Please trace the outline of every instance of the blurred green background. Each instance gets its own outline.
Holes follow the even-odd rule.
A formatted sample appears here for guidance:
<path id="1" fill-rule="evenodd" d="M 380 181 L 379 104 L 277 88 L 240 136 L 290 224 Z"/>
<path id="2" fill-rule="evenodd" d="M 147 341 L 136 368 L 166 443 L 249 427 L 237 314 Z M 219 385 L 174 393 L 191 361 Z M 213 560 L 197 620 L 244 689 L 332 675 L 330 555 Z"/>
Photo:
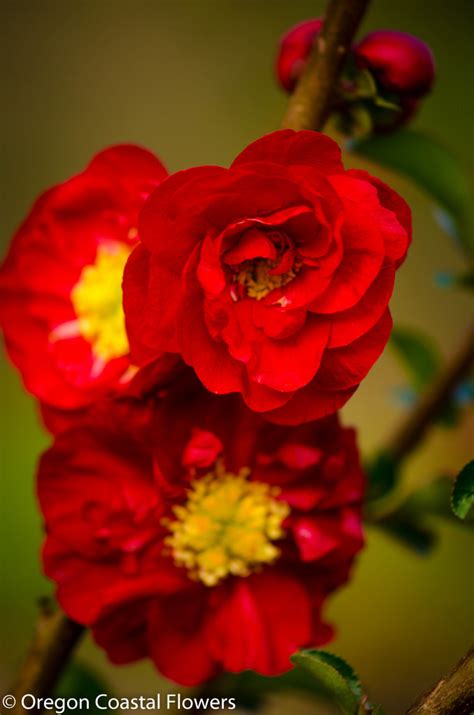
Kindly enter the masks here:
<path id="1" fill-rule="evenodd" d="M 113 142 L 130 141 L 142 144 L 157 152 L 171 170 L 207 163 L 227 164 L 251 140 L 278 127 L 287 99 L 275 84 L 272 64 L 278 38 L 289 25 L 320 13 L 325 4 L 320 0 L 9 0 L 2 2 L 3 106 L 2 198 L 0 239 L 5 252 L 10 236 L 40 191 L 80 170 L 94 153 Z M 367 532 L 368 546 L 360 558 L 351 584 L 335 597 L 328 610 L 328 616 L 338 627 L 338 636 L 331 649 L 349 660 L 363 678 L 373 699 L 384 704 L 389 715 L 401 714 L 412 700 L 455 664 L 468 647 L 474 630 L 473 539 L 461 526 L 440 524 L 440 542 L 434 553 L 426 558 L 415 555 L 373 529 Z M 1 385 L 0 642 L 0 686 L 7 686 L 27 646 L 35 616 L 35 598 L 52 590 L 41 574 L 38 555 L 42 532 L 35 502 L 33 478 L 37 456 L 49 441 L 41 428 L 33 401 L 24 393 L 17 375 L 2 355 Z M 472 41 L 474 5 L 470 0 L 374 0 L 360 33 L 383 26 L 419 34 L 434 49 L 438 70 L 435 92 L 425 103 L 414 125 L 444 140 L 467 164 L 472 158 Z M 401 192 L 412 206 L 414 217 L 414 243 L 407 262 L 400 272 L 392 305 L 395 321 L 429 331 L 439 342 L 446 357 L 455 350 L 468 320 L 468 294 L 437 288 L 432 277 L 436 271 L 462 269 L 462 256 L 434 220 L 433 206 L 425 194 L 407 180 L 351 157 L 349 163 L 371 169 Z M 346 422 L 357 425 L 362 449 L 368 454 L 386 441 L 406 413 L 393 397 L 392 390 L 407 380 L 395 357 L 388 350 L 343 413 Z M 456 472 L 468 459 L 473 426 L 466 420 L 454 431 L 433 430 L 421 449 L 406 465 L 407 489 L 426 482 L 442 472 Z M 164 686 L 148 663 L 116 670 L 87 639 L 80 647 L 79 658 L 94 665 L 120 694 L 151 693 Z"/>

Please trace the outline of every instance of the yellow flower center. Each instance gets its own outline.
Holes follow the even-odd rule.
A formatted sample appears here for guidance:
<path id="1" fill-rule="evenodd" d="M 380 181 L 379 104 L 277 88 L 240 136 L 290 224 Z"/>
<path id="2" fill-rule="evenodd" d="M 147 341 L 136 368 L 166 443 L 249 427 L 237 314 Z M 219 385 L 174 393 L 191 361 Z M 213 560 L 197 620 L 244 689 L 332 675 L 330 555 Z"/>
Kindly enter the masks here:
<path id="1" fill-rule="evenodd" d="M 246 261 L 241 264 L 240 270 L 235 276 L 235 280 L 244 287 L 248 296 L 260 301 L 273 290 L 284 286 L 293 280 L 298 273 L 299 267 L 296 263 L 290 270 L 282 274 L 272 274 L 271 272 L 276 266 L 276 262 L 269 261 L 265 259 L 258 259 L 251 261 Z"/>
<path id="2" fill-rule="evenodd" d="M 122 304 L 122 278 L 125 265 L 131 250 L 127 245 L 118 244 L 98 246 L 95 263 L 84 267 L 78 281 L 72 289 L 71 298 L 78 321 L 79 331 L 83 338 L 91 343 L 93 352 L 97 358 L 106 361 L 127 355 L 129 351 L 129 347 Z"/>
<path id="3" fill-rule="evenodd" d="M 289 506 L 276 498 L 278 490 L 264 483 L 249 481 L 249 469 L 243 469 L 237 474 L 226 472 L 222 464 L 218 463 L 214 472 L 192 482 L 186 503 L 173 509 L 176 520 L 164 520 L 172 534 L 164 541 L 171 549 L 175 563 L 188 569 L 192 578 L 201 581 L 208 586 L 213 586 L 229 575 L 248 576 L 262 565 L 273 562 L 279 555 L 280 551 L 272 542 L 283 537 L 285 533 L 282 524 L 289 513 Z"/>

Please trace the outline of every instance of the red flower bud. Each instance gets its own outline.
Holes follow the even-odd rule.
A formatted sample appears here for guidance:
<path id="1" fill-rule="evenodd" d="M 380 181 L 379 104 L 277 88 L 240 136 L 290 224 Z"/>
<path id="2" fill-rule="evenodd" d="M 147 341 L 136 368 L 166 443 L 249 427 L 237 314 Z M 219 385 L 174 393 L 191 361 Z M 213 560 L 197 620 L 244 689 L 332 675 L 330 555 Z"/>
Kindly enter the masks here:
<path id="1" fill-rule="evenodd" d="M 281 39 L 276 65 L 276 71 L 279 82 L 283 88 L 289 92 L 293 90 L 303 70 L 315 39 L 322 28 L 323 21 L 319 18 L 304 21 L 292 27 Z"/>
<path id="2" fill-rule="evenodd" d="M 407 33 L 389 30 L 380 30 L 371 33 L 353 48 L 355 58 L 358 65 L 371 71 L 383 89 L 417 97 L 421 97 L 429 92 L 433 83 L 435 74 L 435 68 L 433 55 L 429 47 L 417 37 Z"/>

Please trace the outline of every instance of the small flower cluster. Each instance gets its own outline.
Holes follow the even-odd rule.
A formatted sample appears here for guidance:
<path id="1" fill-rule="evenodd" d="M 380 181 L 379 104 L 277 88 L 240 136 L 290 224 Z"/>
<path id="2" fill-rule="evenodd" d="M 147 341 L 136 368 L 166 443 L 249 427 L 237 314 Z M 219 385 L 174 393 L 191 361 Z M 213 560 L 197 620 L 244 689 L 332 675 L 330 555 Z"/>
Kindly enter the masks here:
<path id="1" fill-rule="evenodd" d="M 55 442 L 40 460 L 36 484 L 46 532 L 43 554 L 44 571 L 56 584 L 59 603 L 70 617 L 91 628 L 97 642 L 117 664 L 149 656 L 164 675 L 182 684 L 195 685 L 221 672 L 251 669 L 270 676 L 287 670 L 294 650 L 327 642 L 333 631 L 322 619 L 322 609 L 329 595 L 347 580 L 355 556 L 363 544 L 360 513 L 365 484 L 353 430 L 341 426 L 337 410 L 349 399 L 384 348 L 392 325 L 388 305 L 396 271 L 406 255 L 411 233 L 409 208 L 387 185 L 363 172 L 344 169 L 336 142 L 315 132 L 280 131 L 266 136 L 247 147 L 228 169 L 208 165 L 168 175 L 159 159 L 137 146 L 116 146 L 99 153 L 82 173 L 42 194 L 15 236 L 0 273 L 1 321 L 9 354 L 36 400 Z"/>
<path id="2" fill-rule="evenodd" d="M 419 108 L 420 102 L 431 90 L 435 76 L 435 65 L 431 50 L 421 39 L 408 33 L 391 30 L 378 30 L 370 33 L 352 47 L 335 97 L 333 108 L 338 120 L 338 127 L 347 134 L 392 131 L 409 121 Z M 305 67 L 314 43 L 318 41 L 325 24 L 322 17 L 302 22 L 292 28 L 281 38 L 276 63 L 276 73 L 280 84 L 287 92 L 292 92 Z"/>

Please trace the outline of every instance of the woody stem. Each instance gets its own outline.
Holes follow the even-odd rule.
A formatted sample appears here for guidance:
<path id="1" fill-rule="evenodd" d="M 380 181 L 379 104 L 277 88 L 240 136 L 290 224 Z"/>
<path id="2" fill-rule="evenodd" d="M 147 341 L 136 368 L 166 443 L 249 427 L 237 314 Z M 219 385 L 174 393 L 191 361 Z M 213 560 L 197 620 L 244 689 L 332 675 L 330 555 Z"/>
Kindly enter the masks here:
<path id="1" fill-rule="evenodd" d="M 61 612 L 52 610 L 49 603 L 45 602 L 40 607 L 40 613 L 35 628 L 35 632 L 28 652 L 11 693 L 16 697 L 16 705 L 12 712 L 22 715 L 28 711 L 22 707 L 22 697 L 27 694 L 40 698 L 50 695 L 53 690 L 84 630 L 82 626 L 71 620 Z"/>
<path id="2" fill-rule="evenodd" d="M 474 712 L 474 648 L 472 648 L 450 674 L 440 680 L 429 693 L 423 696 L 407 711 L 407 715 L 468 715 Z"/>
<path id="3" fill-rule="evenodd" d="M 474 358 L 474 329 L 470 326 L 459 348 L 445 368 L 425 393 L 417 406 L 393 436 L 388 446 L 387 451 L 395 462 L 400 462 L 412 452 L 423 439 L 428 429 L 439 416 L 448 401 L 451 397 L 454 389 L 469 372 L 473 364 Z"/>

